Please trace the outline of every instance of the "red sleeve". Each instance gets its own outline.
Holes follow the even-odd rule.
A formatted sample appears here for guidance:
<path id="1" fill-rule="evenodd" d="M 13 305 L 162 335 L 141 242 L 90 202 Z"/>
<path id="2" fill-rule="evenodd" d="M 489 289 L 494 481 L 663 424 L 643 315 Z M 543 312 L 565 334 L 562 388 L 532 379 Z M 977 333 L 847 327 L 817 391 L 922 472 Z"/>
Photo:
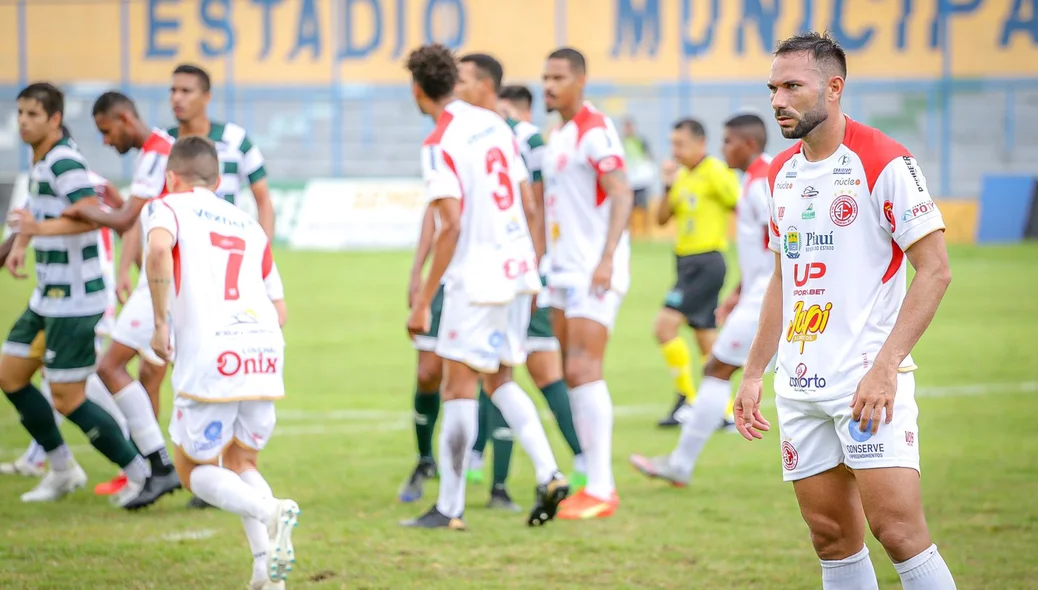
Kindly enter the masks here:
<path id="1" fill-rule="evenodd" d="M 272 269 L 274 260 L 273 259 L 272 251 L 270 242 L 268 240 L 265 247 L 262 265 L 262 275 L 265 280 L 268 277 Z"/>

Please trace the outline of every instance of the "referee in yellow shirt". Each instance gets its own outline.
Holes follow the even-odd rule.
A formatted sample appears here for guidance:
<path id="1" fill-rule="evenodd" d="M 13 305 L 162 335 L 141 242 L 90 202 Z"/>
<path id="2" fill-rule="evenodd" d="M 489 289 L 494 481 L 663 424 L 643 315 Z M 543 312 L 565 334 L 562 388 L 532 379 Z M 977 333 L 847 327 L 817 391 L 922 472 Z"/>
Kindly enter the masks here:
<path id="1" fill-rule="evenodd" d="M 673 219 L 675 223 L 676 284 L 669 292 L 655 322 L 655 334 L 668 367 L 674 377 L 677 400 L 672 412 L 658 423 L 661 427 L 678 425 L 675 415 L 685 404 L 693 401 L 695 394 L 692 376 L 691 354 L 685 339 L 678 334 L 684 322 L 693 329 L 701 355 L 705 358 L 711 350 L 716 336 L 715 311 L 726 274 L 726 265 L 723 253 L 727 250 L 730 221 L 741 191 L 736 174 L 721 160 L 706 154 L 706 134 L 703 125 L 694 119 L 681 119 L 674 125 L 671 135 L 673 158 L 680 166 L 671 182 L 667 178 L 666 200 L 658 209 L 658 221 L 661 226 Z"/>

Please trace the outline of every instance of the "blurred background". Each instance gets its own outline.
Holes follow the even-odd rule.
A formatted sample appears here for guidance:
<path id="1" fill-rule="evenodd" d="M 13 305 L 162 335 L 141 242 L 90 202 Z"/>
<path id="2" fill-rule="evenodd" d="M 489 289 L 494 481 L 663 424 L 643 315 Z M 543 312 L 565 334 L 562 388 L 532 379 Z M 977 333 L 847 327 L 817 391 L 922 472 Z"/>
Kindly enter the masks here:
<path id="1" fill-rule="evenodd" d="M 332 248 L 406 245 L 413 237 L 419 202 L 411 181 L 419 173 L 418 146 L 432 125 L 415 110 L 402 61 L 412 47 L 434 40 L 464 51 L 490 52 L 505 64 L 506 83 L 529 83 L 535 95 L 535 124 L 548 124 L 537 86 L 544 57 L 557 46 L 572 45 L 586 54 L 589 64 L 588 98 L 646 144 L 648 156 L 634 179 L 658 189 L 655 164 L 667 156 L 669 127 L 678 117 L 693 116 L 705 124 L 713 151 L 719 154 L 722 121 L 737 111 L 756 111 L 770 120 L 767 88 L 771 49 L 779 39 L 805 29 L 829 29 L 849 53 L 849 78 L 843 106 L 851 116 L 896 138 L 915 153 L 950 225 L 949 238 L 958 241 L 1019 239 L 1028 232 L 1038 159 L 1038 8 L 1027 0 L 428 0 L 0 0 L 0 85 L 8 98 L 29 82 L 47 79 L 67 92 L 66 121 L 94 169 L 114 180 L 127 182 L 133 162 L 102 146 L 89 113 L 94 98 L 107 89 L 120 89 L 136 100 L 146 121 L 163 127 L 174 123 L 167 101 L 170 73 L 177 64 L 188 62 L 207 68 L 214 80 L 210 117 L 242 124 L 265 155 L 279 213 L 279 237 L 295 246 Z M 367 234 L 393 236 L 332 243 L 331 235 L 344 228 L 319 227 L 302 238 L 299 224 L 327 223 L 327 218 L 307 220 L 305 202 L 317 179 L 346 179 L 318 184 L 345 197 L 337 202 L 344 215 L 366 219 Z M 26 171 L 29 156 L 18 140 L 13 99 L 0 102 L 0 177 Z M 990 194 L 999 198 L 997 223 L 981 205 Z M 788 145 L 773 126 L 768 152 L 775 153 Z"/>

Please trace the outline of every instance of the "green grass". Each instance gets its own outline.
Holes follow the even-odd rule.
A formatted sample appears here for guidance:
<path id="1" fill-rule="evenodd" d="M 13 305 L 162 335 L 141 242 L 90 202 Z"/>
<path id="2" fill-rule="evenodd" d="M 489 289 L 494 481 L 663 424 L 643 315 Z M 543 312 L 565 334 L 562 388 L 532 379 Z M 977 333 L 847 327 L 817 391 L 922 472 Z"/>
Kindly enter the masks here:
<path id="1" fill-rule="evenodd" d="M 677 432 L 656 430 L 654 423 L 671 401 L 671 383 L 651 336 L 651 322 L 672 277 L 671 260 L 663 245 L 637 245 L 634 260 L 634 287 L 623 308 L 609 353 L 607 376 L 618 411 L 614 446 L 616 477 L 623 504 L 614 518 L 596 522 L 556 522 L 541 530 L 527 530 L 522 517 L 483 510 L 487 490 L 469 486 L 468 534 L 405 530 L 396 523 L 428 507 L 401 505 L 394 500 L 398 485 L 413 464 L 414 444 L 409 418 L 415 358 L 405 334 L 405 283 L 410 256 L 403 254 L 278 253 L 289 300 L 287 398 L 281 403 L 278 430 L 263 456 L 262 469 L 277 494 L 294 498 L 305 508 L 295 542 L 300 558 L 291 588 L 756 588 L 774 590 L 819 587 L 819 569 L 790 486 L 782 483 L 777 433 L 753 445 L 732 434 L 711 439 L 690 487 L 679 491 L 643 479 L 625 465 L 629 452 L 660 453 L 672 448 Z M 954 281 L 935 321 L 917 350 L 924 498 L 933 535 L 962 589 L 1034 589 L 1038 572 L 1033 553 L 1038 535 L 1038 436 L 1032 423 L 1038 411 L 1038 346 L 1038 246 L 953 248 Z M 22 505 L 16 497 L 34 484 L 29 479 L 0 478 L 0 589 L 207 589 L 244 588 L 252 570 L 250 556 L 238 517 L 216 511 L 187 512 L 180 493 L 139 514 L 125 514 L 85 491 L 52 505 Z M 21 310 L 31 284 L 14 281 L 5 273 L 0 279 L 0 325 L 10 325 Z M 72 426 L 63 429 L 94 484 L 115 473 Z M 6 460 L 18 454 L 28 440 L 11 408 L 0 408 L 0 450 Z M 510 489 L 528 507 L 533 484 L 529 460 L 517 450 Z M 898 578 L 877 543 L 869 541 L 882 589 L 898 587 Z M 548 427 L 564 470 L 570 463 L 560 436 Z M 768 401 L 764 414 L 774 421 L 774 404 Z M 168 540 L 171 534 L 209 538 Z M 961 386 L 988 384 L 984 392 Z"/>

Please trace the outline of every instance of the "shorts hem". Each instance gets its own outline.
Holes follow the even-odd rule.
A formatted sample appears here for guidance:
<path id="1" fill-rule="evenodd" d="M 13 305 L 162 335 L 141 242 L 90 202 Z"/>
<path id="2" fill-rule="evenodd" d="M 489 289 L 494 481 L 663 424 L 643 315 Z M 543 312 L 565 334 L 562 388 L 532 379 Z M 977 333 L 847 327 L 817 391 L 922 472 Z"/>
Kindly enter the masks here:
<path id="1" fill-rule="evenodd" d="M 744 358 L 740 361 L 736 362 L 730 357 L 725 359 L 725 353 L 718 354 L 716 348 L 711 350 L 710 355 L 720 362 L 729 366 L 733 366 L 739 369 L 744 368 L 746 359 Z"/>
<path id="2" fill-rule="evenodd" d="M 421 352 L 435 352 L 436 342 L 437 344 L 437 338 L 432 336 L 423 336 L 419 335 L 414 337 L 413 342 L 413 348 Z"/>
<path id="3" fill-rule="evenodd" d="M 471 362 L 457 355 L 445 354 L 439 351 L 434 351 L 441 359 L 455 362 L 463 364 L 478 373 L 486 375 L 492 375 L 497 373 L 500 369 L 501 362 L 497 367 L 476 366 Z"/>
<path id="4" fill-rule="evenodd" d="M 220 447 L 218 452 L 212 458 L 200 458 L 193 455 L 187 450 L 183 444 L 177 444 L 186 457 L 194 463 L 198 465 L 209 465 L 218 464 L 221 458 L 229 446 L 233 443 L 233 439 Z"/>
<path id="5" fill-rule="evenodd" d="M 822 464 L 817 467 L 807 470 L 798 471 L 794 472 L 786 471 L 783 472 L 783 482 L 794 482 L 818 475 L 839 466 L 845 462 L 841 460 L 830 464 Z"/>
<path id="6" fill-rule="evenodd" d="M 881 461 L 868 461 L 860 466 L 856 466 L 845 461 L 846 466 L 854 471 L 863 470 L 893 468 L 902 468 L 911 469 L 921 474 L 920 464 L 916 462 L 910 465 L 905 461 L 891 460 L 883 460 Z"/>
<path id="7" fill-rule="evenodd" d="M 5 341 L 0 349 L 0 354 L 19 358 L 28 359 L 32 358 L 31 353 L 31 344 L 18 343 L 18 342 Z"/>
<path id="8" fill-rule="evenodd" d="M 556 352 L 561 350 L 561 345 L 556 337 L 528 337 L 525 341 L 525 347 L 529 356 L 530 353 L 543 352 Z"/>
<path id="9" fill-rule="evenodd" d="M 89 376 L 96 372 L 96 365 L 92 365 L 88 367 L 65 369 L 54 369 L 45 367 L 44 371 L 48 381 L 52 383 L 72 383 L 85 382 Z"/>
<path id="10" fill-rule="evenodd" d="M 611 334 L 614 328 L 610 323 L 603 322 L 601 318 L 594 317 L 590 314 L 577 312 L 573 313 L 566 312 L 564 317 L 568 320 L 575 319 L 583 319 L 591 321 L 600 325 L 606 328 L 607 332 Z"/>

